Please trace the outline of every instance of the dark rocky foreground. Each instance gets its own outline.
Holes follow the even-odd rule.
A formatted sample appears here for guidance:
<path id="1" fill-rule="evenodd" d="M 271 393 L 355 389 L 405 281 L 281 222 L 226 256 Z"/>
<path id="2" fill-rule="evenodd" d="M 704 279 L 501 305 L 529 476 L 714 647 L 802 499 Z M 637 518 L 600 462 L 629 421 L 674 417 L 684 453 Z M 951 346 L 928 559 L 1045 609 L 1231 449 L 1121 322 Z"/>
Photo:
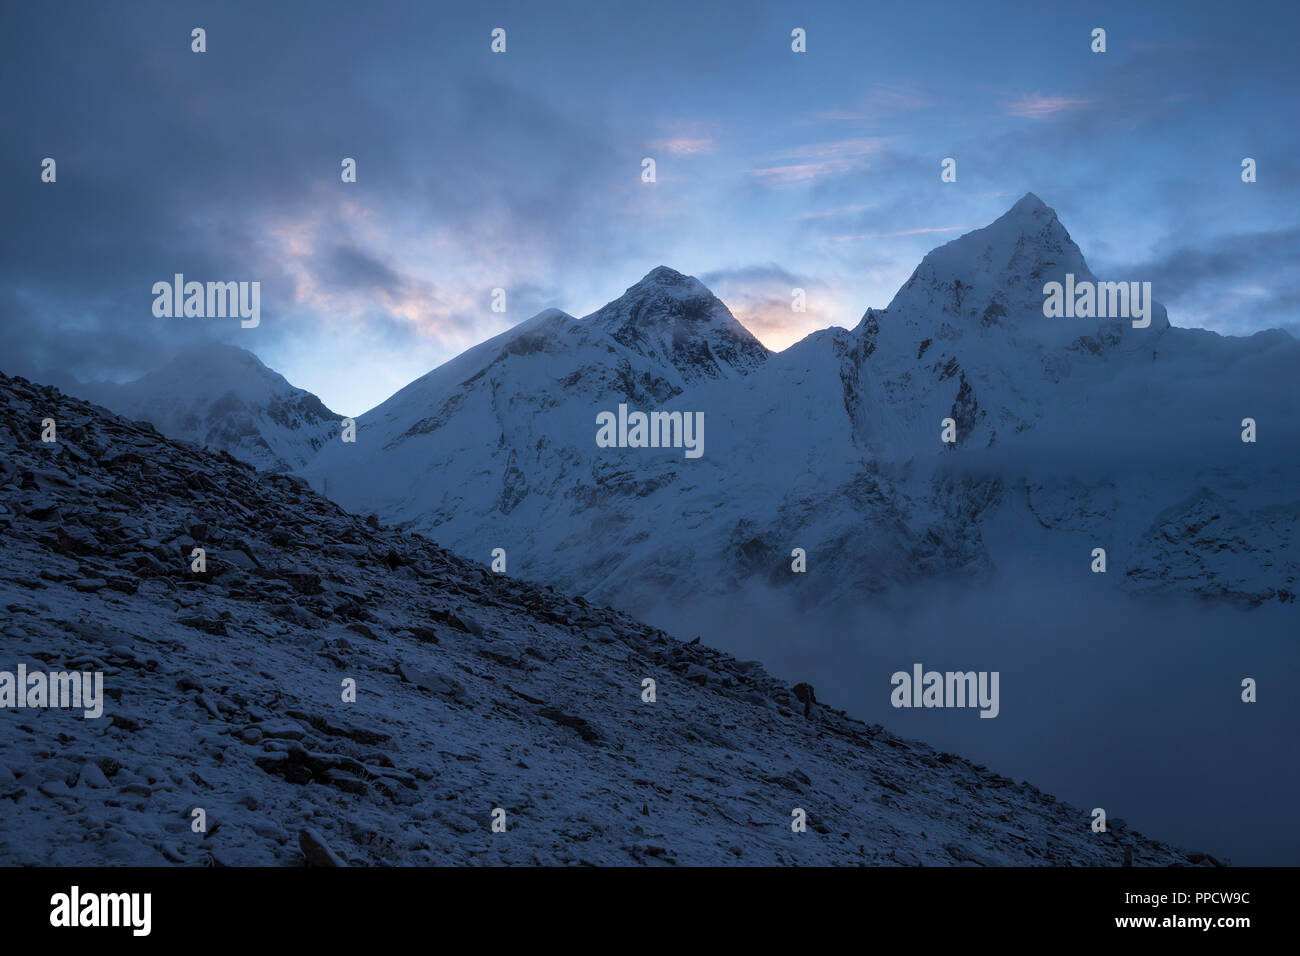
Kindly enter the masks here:
<path id="1" fill-rule="evenodd" d="M 0 709 L 0 864 L 432 864 L 436 863 L 1090 865 L 1182 865 L 1206 862 L 1110 821 L 1110 833 L 1093 834 L 1087 813 L 967 761 L 848 718 L 769 677 L 761 666 L 680 641 L 614 611 L 573 600 L 459 559 L 427 540 L 346 513 L 292 477 L 261 474 L 231 458 L 167 440 L 154 430 L 26 380 L 0 377 L 0 670 L 103 671 L 106 702 L 100 719 L 58 709 Z M 194 547 L 206 549 L 207 573 L 189 569 Z M 39 440 L 45 418 L 56 419 L 57 443 Z M 807 832 L 790 829 L 793 809 L 807 811 Z M 657 682 L 657 702 L 642 702 L 643 678 Z M 190 828 L 195 807 L 206 813 L 206 833 Z M 493 808 L 505 809 L 505 833 L 492 830 Z M 356 680 L 356 702 L 341 700 L 346 679 Z"/>

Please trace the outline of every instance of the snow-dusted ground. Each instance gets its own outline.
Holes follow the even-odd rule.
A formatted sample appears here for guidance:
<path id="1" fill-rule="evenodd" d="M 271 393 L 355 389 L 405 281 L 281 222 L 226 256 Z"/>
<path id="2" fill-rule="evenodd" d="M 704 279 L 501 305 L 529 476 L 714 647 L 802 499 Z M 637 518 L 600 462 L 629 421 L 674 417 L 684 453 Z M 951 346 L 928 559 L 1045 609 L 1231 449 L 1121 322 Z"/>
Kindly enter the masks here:
<path id="1" fill-rule="evenodd" d="M 352 863 L 853 864 L 1120 864 L 1128 850 L 1137 866 L 1209 862 L 1135 833 L 1113 818 L 1107 834 L 1092 833 L 1088 813 L 954 756 L 850 719 L 822 703 L 806 714 L 789 686 L 704 645 L 687 645 L 617 612 L 487 571 L 420 538 L 351 516 L 290 477 L 261 475 L 233 459 L 164 439 L 150 428 L 25 381 L 0 376 L 0 669 L 102 669 L 109 701 L 99 721 L 60 710 L 0 710 L 0 863 L 290 864 L 333 856 Z M 188 555 L 196 544 L 207 548 L 207 575 L 191 574 Z M 39 441 L 41 419 L 58 421 L 58 443 Z M 339 688 L 346 677 L 357 680 L 357 702 L 342 703 Z M 189 829 L 194 807 L 207 810 L 207 834 Z M 492 808 L 506 809 L 507 832 L 491 832 Z M 808 811 L 808 832 L 791 832 L 794 808 Z M 642 679 L 657 681 L 658 702 L 642 703 Z"/>

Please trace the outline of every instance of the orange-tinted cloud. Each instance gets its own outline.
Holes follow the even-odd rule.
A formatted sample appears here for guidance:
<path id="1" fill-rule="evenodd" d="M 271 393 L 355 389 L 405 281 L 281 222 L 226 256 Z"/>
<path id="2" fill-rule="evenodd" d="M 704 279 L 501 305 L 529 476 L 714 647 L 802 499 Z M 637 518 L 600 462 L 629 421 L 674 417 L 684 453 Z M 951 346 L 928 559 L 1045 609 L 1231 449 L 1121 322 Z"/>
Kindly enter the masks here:
<path id="1" fill-rule="evenodd" d="M 1059 113 L 1084 107 L 1091 104 L 1093 100 L 1056 96 L 1044 96 L 1040 91 L 1024 96 L 1006 106 L 1006 112 L 1011 115 L 1035 119 L 1043 119 L 1052 117 Z"/>
<path id="2" fill-rule="evenodd" d="M 780 186 L 848 172 L 866 167 L 868 157 L 879 153 L 893 141 L 893 137 L 859 137 L 847 139 L 807 144 L 774 158 L 771 163 L 748 170 L 750 174 L 765 183 Z"/>

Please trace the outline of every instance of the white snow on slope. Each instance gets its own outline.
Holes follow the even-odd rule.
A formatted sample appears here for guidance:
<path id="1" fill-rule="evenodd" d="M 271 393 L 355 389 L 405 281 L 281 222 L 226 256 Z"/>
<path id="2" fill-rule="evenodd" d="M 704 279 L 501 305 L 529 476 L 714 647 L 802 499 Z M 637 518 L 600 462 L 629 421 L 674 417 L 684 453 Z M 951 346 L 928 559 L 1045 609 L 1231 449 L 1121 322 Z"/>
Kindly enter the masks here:
<path id="1" fill-rule="evenodd" d="M 338 437 L 341 416 L 327 409 L 314 394 L 293 386 L 246 350 L 216 343 L 185 349 L 162 367 L 128 384 L 98 383 L 77 385 L 74 392 L 129 418 L 149 421 L 169 436 L 228 452 L 260 469 L 281 472 L 303 468 L 326 441 Z"/>

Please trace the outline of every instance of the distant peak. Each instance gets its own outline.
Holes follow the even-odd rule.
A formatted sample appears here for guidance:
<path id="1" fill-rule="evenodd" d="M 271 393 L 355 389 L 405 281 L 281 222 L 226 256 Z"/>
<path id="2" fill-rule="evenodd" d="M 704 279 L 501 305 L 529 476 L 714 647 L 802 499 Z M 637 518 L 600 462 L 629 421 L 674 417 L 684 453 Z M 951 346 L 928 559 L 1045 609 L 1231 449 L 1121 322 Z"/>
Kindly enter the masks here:
<path id="1" fill-rule="evenodd" d="M 651 270 L 643 279 L 642 282 L 651 281 L 680 281 L 689 277 L 665 265 L 661 265 Z"/>
<path id="2" fill-rule="evenodd" d="M 190 385 L 204 384 L 210 388 L 230 388 L 235 389 L 292 387 L 278 372 L 268 366 L 255 354 L 240 347 L 218 342 L 208 342 L 183 346 L 166 361 L 139 378 L 136 382 L 160 388 L 170 388 L 179 383 Z"/>
<path id="3" fill-rule="evenodd" d="M 664 265 L 660 265 L 649 272 L 638 282 L 627 291 L 651 289 L 675 289 L 697 293 L 708 293 L 707 289 L 696 279 Z"/>
<path id="4" fill-rule="evenodd" d="M 889 305 L 889 312 L 909 310 L 933 323 L 958 318 L 982 330 L 1004 324 L 1000 316 L 1041 316 L 1042 290 L 1047 279 L 1062 281 L 1067 273 L 1088 281 L 1094 278 L 1082 254 L 1054 210 L 1028 191 L 1006 212 L 989 225 L 963 235 L 929 252 Z"/>
<path id="5" fill-rule="evenodd" d="M 1028 192 L 1019 200 L 1000 218 L 1014 221 L 1035 220 L 1059 220 L 1054 210 L 1043 202 L 1038 196 L 1031 192 Z"/>
<path id="6" fill-rule="evenodd" d="M 746 373 L 766 360 L 769 351 L 732 315 L 725 305 L 698 279 L 662 265 L 654 268 L 620 297 L 583 319 L 612 336 L 621 345 L 674 366 L 687 381 Z"/>
<path id="7" fill-rule="evenodd" d="M 557 308 L 547 308 L 518 324 L 512 331 L 522 332 L 555 326 L 563 326 L 569 323 L 576 321 L 573 316 Z"/>
<path id="8" fill-rule="evenodd" d="M 660 265 L 649 272 L 639 281 L 625 290 L 622 300 L 633 301 L 700 300 L 711 303 L 716 300 L 714 295 L 698 278 L 680 272 L 667 266 Z"/>
<path id="9" fill-rule="evenodd" d="M 184 346 L 175 352 L 165 365 L 173 367 L 177 366 L 232 369 L 237 368 L 270 369 L 253 353 L 241 347 L 219 342 L 204 342 Z"/>

